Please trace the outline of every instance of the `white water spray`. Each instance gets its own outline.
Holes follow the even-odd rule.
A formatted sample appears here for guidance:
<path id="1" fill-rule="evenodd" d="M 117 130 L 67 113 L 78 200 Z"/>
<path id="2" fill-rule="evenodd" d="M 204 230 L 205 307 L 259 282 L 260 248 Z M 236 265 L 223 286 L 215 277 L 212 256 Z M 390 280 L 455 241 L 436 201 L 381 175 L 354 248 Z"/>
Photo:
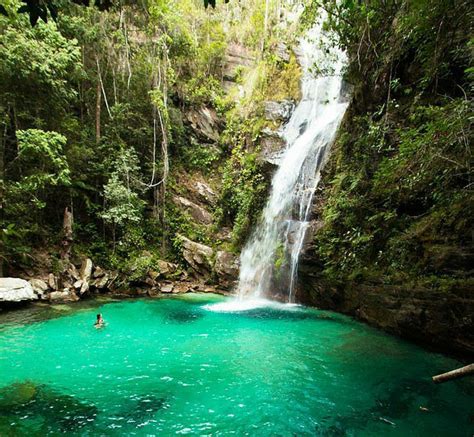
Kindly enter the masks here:
<path id="1" fill-rule="evenodd" d="M 241 255 L 241 265 L 238 289 L 240 298 L 258 299 L 278 295 L 289 302 L 293 302 L 299 257 L 309 224 L 313 195 L 320 179 L 320 174 L 330 147 L 348 104 L 342 94 L 343 81 L 340 73 L 346 61 L 345 53 L 335 47 L 328 51 L 322 47 L 327 37 L 321 28 L 325 17 L 321 17 L 319 25 L 315 26 L 300 43 L 299 56 L 303 71 L 301 83 L 302 97 L 287 125 L 283 127 L 282 136 L 286 140 L 287 146 L 272 181 L 271 194 L 260 221 L 247 243 Z M 313 74 L 314 67 L 320 71 L 318 75 Z M 321 74 L 328 66 L 330 71 Z"/>

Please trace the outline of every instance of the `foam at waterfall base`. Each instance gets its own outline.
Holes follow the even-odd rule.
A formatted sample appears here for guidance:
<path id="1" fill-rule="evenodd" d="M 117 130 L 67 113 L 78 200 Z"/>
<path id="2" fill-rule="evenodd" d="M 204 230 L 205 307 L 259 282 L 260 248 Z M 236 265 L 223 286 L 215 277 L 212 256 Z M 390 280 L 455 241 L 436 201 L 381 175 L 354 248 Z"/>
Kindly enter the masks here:
<path id="1" fill-rule="evenodd" d="M 252 298 L 250 299 L 240 298 L 238 299 L 234 299 L 220 303 L 204 305 L 203 309 L 214 312 L 240 312 L 249 311 L 261 308 L 271 308 L 281 310 L 289 310 L 300 306 L 298 304 L 290 303 L 282 303 L 261 298 Z"/>

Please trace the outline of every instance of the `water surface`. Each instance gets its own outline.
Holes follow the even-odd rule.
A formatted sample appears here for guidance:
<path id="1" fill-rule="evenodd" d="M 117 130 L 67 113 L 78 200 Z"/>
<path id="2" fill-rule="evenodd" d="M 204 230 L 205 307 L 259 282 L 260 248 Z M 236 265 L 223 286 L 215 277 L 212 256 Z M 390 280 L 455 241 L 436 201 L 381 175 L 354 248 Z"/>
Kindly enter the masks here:
<path id="1" fill-rule="evenodd" d="M 22 310 L 0 315 L 0 435 L 146 435 L 192 434 L 233 435 L 412 436 L 470 436 L 474 431 L 474 382 L 468 379 L 436 386 L 430 380 L 431 375 L 456 367 L 459 363 L 450 358 L 425 351 L 413 345 L 379 332 L 338 314 L 299 307 L 257 307 L 244 312 L 210 311 L 208 306 L 226 300 L 218 296 L 196 294 L 166 299 L 83 303 Z M 97 312 L 102 312 L 109 325 L 99 331 L 92 326 Z"/>

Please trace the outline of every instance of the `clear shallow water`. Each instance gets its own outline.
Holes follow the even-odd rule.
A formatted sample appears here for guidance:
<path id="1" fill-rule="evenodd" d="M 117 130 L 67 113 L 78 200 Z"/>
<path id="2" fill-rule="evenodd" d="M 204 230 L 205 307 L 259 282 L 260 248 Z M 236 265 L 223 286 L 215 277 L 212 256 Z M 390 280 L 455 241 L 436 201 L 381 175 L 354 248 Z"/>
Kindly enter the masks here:
<path id="1" fill-rule="evenodd" d="M 429 376 L 458 366 L 455 360 L 431 353 L 333 313 L 298 307 L 255 308 L 245 312 L 209 311 L 205 305 L 224 302 L 225 298 L 207 295 L 187 295 L 179 298 L 83 304 L 21 311 L 0 315 L 0 435 L 39 435 L 67 433 L 71 435 L 146 435 L 193 434 L 234 435 L 415 436 L 470 436 L 474 431 L 474 382 L 468 379 L 437 386 L 431 383 Z M 99 310 L 109 324 L 105 329 L 97 330 L 91 326 Z M 420 406 L 428 408 L 428 412 L 421 411 Z"/>

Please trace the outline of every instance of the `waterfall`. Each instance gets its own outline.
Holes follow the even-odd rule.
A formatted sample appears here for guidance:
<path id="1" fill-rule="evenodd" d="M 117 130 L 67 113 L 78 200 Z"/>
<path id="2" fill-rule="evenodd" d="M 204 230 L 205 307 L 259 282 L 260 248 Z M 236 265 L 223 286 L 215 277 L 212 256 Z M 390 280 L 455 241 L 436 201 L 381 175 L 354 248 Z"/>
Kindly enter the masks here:
<path id="1" fill-rule="evenodd" d="M 289 302 L 293 302 L 299 257 L 310 221 L 312 201 L 328 151 L 348 104 L 343 95 L 343 85 L 341 71 L 346 61 L 345 53 L 333 46 L 329 51 L 325 48 L 328 37 L 321 27 L 325 17 L 322 16 L 318 24 L 309 31 L 305 37 L 300 40 L 298 54 L 303 71 L 301 82 L 302 98 L 281 133 L 286 142 L 286 147 L 272 180 L 271 193 L 259 223 L 255 228 L 241 254 L 241 264 L 238 289 L 240 298 L 250 298 L 278 297 Z M 312 72 L 316 67 L 318 74 Z"/>

